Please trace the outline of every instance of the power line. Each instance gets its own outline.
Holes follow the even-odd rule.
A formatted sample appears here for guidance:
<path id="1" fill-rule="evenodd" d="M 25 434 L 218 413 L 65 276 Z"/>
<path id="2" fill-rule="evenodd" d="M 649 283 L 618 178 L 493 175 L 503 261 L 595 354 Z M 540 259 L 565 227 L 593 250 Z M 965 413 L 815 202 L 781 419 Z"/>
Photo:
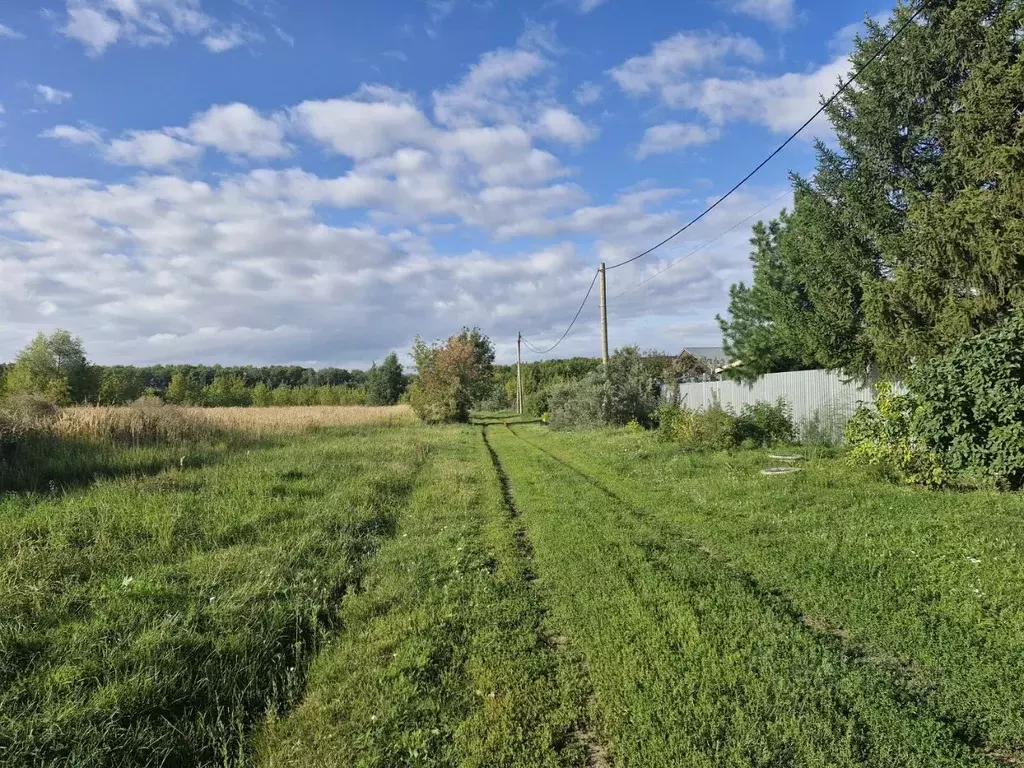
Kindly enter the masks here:
<path id="1" fill-rule="evenodd" d="M 713 238 L 705 242 L 638 283 L 612 297 L 616 299 L 627 294 L 651 281 L 681 262 L 712 244 L 756 216 L 775 205 L 783 198 L 791 194 L 791 190 L 787 189 L 771 201 L 756 211 L 750 214 Z"/>
<path id="2" fill-rule="evenodd" d="M 595 271 L 594 277 L 579 308 L 574 317 L 565 331 L 555 344 L 545 350 L 539 350 L 534 347 L 524 338 L 522 340 L 529 350 L 536 354 L 546 354 L 552 351 L 564 340 L 575 324 L 579 317 L 590 296 L 598 276 L 598 271 Z"/>
<path id="3" fill-rule="evenodd" d="M 849 77 L 831 97 L 820 106 L 818 110 L 769 155 L 733 187 L 696 217 L 660 242 L 635 256 L 613 265 L 607 267 L 607 271 L 633 262 L 649 254 L 672 240 L 698 222 L 741 187 L 787 146 L 826 109 L 911 25 L 925 8 L 930 4 L 930 0 L 925 0 L 892 37 L 888 40 L 857 70 Z"/>

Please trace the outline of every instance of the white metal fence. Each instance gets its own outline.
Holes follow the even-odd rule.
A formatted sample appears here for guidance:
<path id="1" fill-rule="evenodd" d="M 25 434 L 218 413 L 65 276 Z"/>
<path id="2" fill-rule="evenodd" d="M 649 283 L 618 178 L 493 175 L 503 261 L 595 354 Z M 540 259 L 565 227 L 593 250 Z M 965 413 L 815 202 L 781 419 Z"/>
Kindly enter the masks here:
<path id="1" fill-rule="evenodd" d="M 794 423 L 804 431 L 813 423 L 824 429 L 841 434 L 844 424 L 859 406 L 871 404 L 875 396 L 874 385 L 856 381 L 847 381 L 840 373 L 824 370 L 812 370 L 764 375 L 752 383 L 729 381 L 713 381 L 678 384 L 679 403 L 686 408 L 699 409 L 718 403 L 737 412 L 745 405 L 761 402 L 775 402 L 781 398 L 786 401 L 791 410 Z"/>

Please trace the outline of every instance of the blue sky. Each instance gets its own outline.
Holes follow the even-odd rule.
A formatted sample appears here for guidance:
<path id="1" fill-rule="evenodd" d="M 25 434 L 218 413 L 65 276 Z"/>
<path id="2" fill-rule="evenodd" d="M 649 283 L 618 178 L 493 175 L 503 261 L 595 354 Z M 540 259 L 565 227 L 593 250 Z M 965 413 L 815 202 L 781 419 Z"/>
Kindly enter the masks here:
<path id="1" fill-rule="evenodd" d="M 518 329 L 539 347 L 559 337 L 601 261 L 616 262 L 662 239 L 726 190 L 808 116 L 847 68 L 846 55 L 863 17 L 885 9 L 817 0 L 710 0 L 686 3 L 613 0 L 416 0 L 292 3 L 250 0 L 56 0 L 42 8 L 29 0 L 6 0 L 0 13 L 0 359 L 10 359 L 36 330 L 66 327 L 84 337 L 90 357 L 101 363 L 203 362 L 365 365 L 394 349 L 405 351 L 416 334 L 435 339 L 465 324 L 482 326 L 509 361 Z M 748 277 L 749 215 L 769 216 L 788 203 L 786 173 L 813 170 L 812 135 L 828 138 L 828 124 L 818 124 L 710 217 L 662 250 L 609 276 L 611 342 L 672 350 L 720 343 L 714 316 L 727 306 L 729 284 Z M 554 356 L 598 353 L 596 301 Z M 640 287 L 621 294 L 714 237 L 714 242 Z"/>

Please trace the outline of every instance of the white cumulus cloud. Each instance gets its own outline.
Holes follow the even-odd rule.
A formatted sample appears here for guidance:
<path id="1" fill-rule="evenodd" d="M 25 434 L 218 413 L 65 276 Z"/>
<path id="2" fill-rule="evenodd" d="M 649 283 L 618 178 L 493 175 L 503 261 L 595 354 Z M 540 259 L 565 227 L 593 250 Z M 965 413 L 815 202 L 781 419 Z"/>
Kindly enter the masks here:
<path id="1" fill-rule="evenodd" d="M 719 135 L 719 131 L 714 128 L 707 128 L 698 124 L 672 122 L 654 126 L 647 128 L 635 154 L 638 159 L 643 159 L 651 155 L 671 152 L 691 146 L 705 144 L 715 141 Z"/>
<path id="2" fill-rule="evenodd" d="M 25 39 L 25 35 L 4 24 L 0 24 L 0 38 L 4 38 L 18 40 Z"/>
<path id="3" fill-rule="evenodd" d="M 111 163 L 149 168 L 156 168 L 196 159 L 202 154 L 202 148 L 193 144 L 181 141 L 161 131 L 131 131 L 125 137 L 113 140 L 105 149 L 105 156 Z"/>
<path id="4" fill-rule="evenodd" d="M 643 94 L 677 83 L 682 79 L 709 66 L 733 57 L 752 63 L 760 62 L 764 56 L 763 49 L 753 40 L 744 36 L 722 35 L 712 33 L 680 32 L 655 44 L 649 54 L 631 58 L 609 71 L 611 75 L 623 90 L 632 94 Z"/>
<path id="5" fill-rule="evenodd" d="M 220 53 L 248 43 L 261 41 L 263 36 L 243 23 L 223 24 L 202 9 L 200 0 L 66 0 L 66 13 L 59 29 L 62 34 L 82 44 L 90 56 L 101 56 L 107 48 L 119 42 L 135 46 L 168 45 L 178 36 L 198 38 L 209 51 Z"/>
<path id="6" fill-rule="evenodd" d="M 845 56 L 841 56 L 816 69 L 806 73 L 788 73 L 774 77 L 748 77 L 731 79 L 711 78 L 695 83 L 684 83 L 664 88 L 665 102 L 673 106 L 696 109 L 717 125 L 739 120 L 763 125 L 776 132 L 789 132 L 800 126 L 819 107 L 821 97 L 831 95 L 848 72 L 849 62 Z"/>
<path id="7" fill-rule="evenodd" d="M 383 154 L 401 145 L 421 145 L 429 141 L 432 131 L 429 121 L 415 105 L 408 101 L 365 101 L 350 98 L 318 101 L 304 101 L 290 111 L 293 124 L 338 153 L 357 158 L 365 158 Z"/>
<path id="8" fill-rule="evenodd" d="M 537 122 L 537 132 L 540 136 L 571 145 L 580 146 L 596 137 L 598 131 L 584 123 L 575 115 L 562 107 L 550 107 L 543 110 Z"/>
<path id="9" fill-rule="evenodd" d="M 98 130 L 91 126 L 76 127 L 67 125 L 59 125 L 41 132 L 40 137 L 59 140 L 74 145 L 86 145 L 97 146 L 101 144 L 103 140 Z"/>
<path id="10" fill-rule="evenodd" d="M 284 130 L 280 121 L 265 118 L 249 105 L 237 103 L 214 106 L 204 113 L 197 115 L 181 133 L 192 142 L 217 149 L 229 155 L 246 155 L 259 158 L 281 157 L 288 154 L 288 148 L 284 143 Z"/>
<path id="11" fill-rule="evenodd" d="M 37 99 L 43 103 L 54 105 L 59 105 L 71 99 L 72 95 L 70 92 L 57 89 L 47 85 L 41 84 L 37 84 L 35 87 Z"/>
<path id="12" fill-rule="evenodd" d="M 786 29 L 792 25 L 796 16 L 796 9 L 795 0 L 730 0 L 726 7 L 733 12 L 746 15 L 768 23 L 780 29 Z"/>

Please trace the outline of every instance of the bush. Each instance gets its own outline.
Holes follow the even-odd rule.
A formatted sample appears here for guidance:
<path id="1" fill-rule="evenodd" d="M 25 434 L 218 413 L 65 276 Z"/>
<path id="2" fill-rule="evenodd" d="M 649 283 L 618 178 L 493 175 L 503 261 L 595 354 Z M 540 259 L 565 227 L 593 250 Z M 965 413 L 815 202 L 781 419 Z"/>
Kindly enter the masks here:
<path id="1" fill-rule="evenodd" d="M 655 413 L 660 401 L 660 386 L 649 370 L 636 346 L 619 349 L 610 357 L 606 375 L 607 389 L 607 397 L 604 403 L 604 418 L 608 424 L 621 426 L 635 420 L 647 427 L 653 425 Z"/>
<path id="2" fill-rule="evenodd" d="M 843 443 L 846 426 L 852 416 L 847 409 L 841 406 L 833 405 L 817 409 L 809 416 L 801 420 L 798 431 L 798 439 L 801 444 L 812 446 L 837 447 Z"/>
<path id="3" fill-rule="evenodd" d="M 55 421 L 62 411 L 56 404 L 42 395 L 29 393 L 12 394 L 5 398 L 0 406 L 0 410 L 7 415 L 8 423 L 15 423 L 25 426 L 48 425 Z"/>
<path id="4" fill-rule="evenodd" d="M 672 406 L 674 412 L 663 412 L 661 432 L 664 437 L 690 450 L 726 450 L 736 446 L 736 417 L 717 403 L 703 410 L 693 410 Z"/>
<path id="5" fill-rule="evenodd" d="M 877 468 L 892 479 L 909 483 L 937 486 L 943 484 L 947 478 L 939 456 L 928 448 L 924 441 L 916 436 L 913 427 L 915 405 L 913 396 L 895 394 L 890 383 L 879 383 L 875 409 L 860 407 L 846 425 L 846 440 L 852 447 L 851 456 Z"/>
<path id="6" fill-rule="evenodd" d="M 968 471 L 991 477 L 999 486 L 1019 489 L 1024 483 L 1024 312 L 1013 313 L 999 325 L 974 337 L 916 370 L 908 382 L 914 405 L 912 429 L 915 436 L 940 458 L 943 465 L 950 472 Z"/>
<path id="7" fill-rule="evenodd" d="M 795 432 L 790 410 L 784 399 L 780 398 L 776 403 L 760 402 L 744 406 L 735 423 L 735 443 L 751 447 L 767 447 L 775 444 L 793 441 Z"/>
<path id="8" fill-rule="evenodd" d="M 539 417 L 546 412 L 551 411 L 551 396 L 556 387 L 560 386 L 562 382 L 556 381 L 541 389 L 530 393 L 525 396 L 523 408 L 524 414 Z"/>
<path id="9" fill-rule="evenodd" d="M 550 414 L 549 425 L 556 430 L 580 429 L 595 428 L 605 425 L 602 403 L 606 395 L 604 377 L 596 372 L 576 381 L 564 382 L 553 387 L 549 395 L 549 404 Z"/>
<path id="10" fill-rule="evenodd" d="M 492 368 L 494 357 L 493 343 L 477 329 L 464 328 L 460 333 L 452 336 L 443 344 L 427 344 L 417 337 L 414 344 L 413 353 L 419 378 L 410 392 L 410 406 L 421 419 L 429 423 L 468 421 L 471 407 L 490 395 L 493 387 Z"/>
<path id="11" fill-rule="evenodd" d="M 531 413 L 551 412 L 551 427 L 557 429 L 577 429 L 604 426 L 622 426 L 635 421 L 647 428 L 655 423 L 655 412 L 658 407 L 660 395 L 658 384 L 648 371 L 636 347 L 624 347 L 613 354 L 606 369 L 595 371 L 578 380 L 559 384 L 546 391 L 537 394 L 537 401 L 531 405 Z"/>

